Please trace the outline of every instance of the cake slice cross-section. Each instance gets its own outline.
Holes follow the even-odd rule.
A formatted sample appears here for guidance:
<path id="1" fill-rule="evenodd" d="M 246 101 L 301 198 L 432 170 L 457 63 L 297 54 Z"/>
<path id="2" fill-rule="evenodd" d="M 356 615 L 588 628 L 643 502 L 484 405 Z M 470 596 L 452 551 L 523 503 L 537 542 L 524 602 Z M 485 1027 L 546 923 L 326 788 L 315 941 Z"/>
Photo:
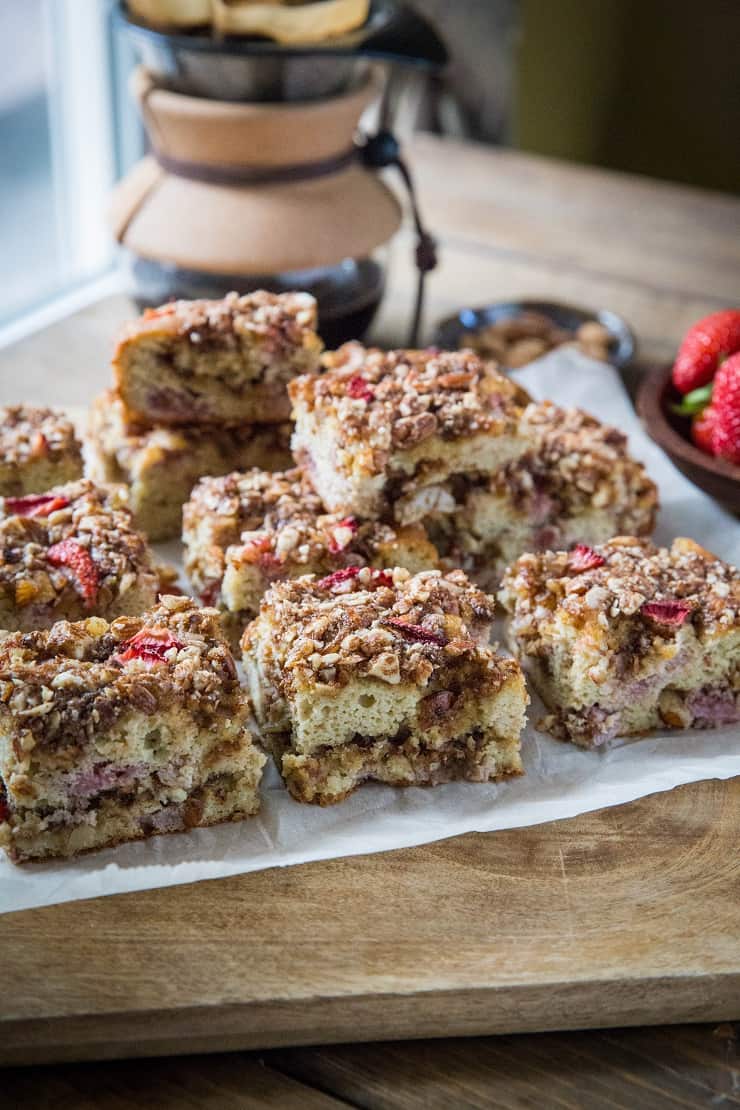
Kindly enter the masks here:
<path id="1" fill-rule="evenodd" d="M 301 468 L 273 474 L 257 469 L 215 478 L 206 478 L 197 484 L 183 513 L 186 570 L 195 590 L 206 603 L 218 606 L 229 630 L 238 639 L 247 622 L 257 614 L 262 595 L 273 582 L 312 573 L 322 577 L 349 567 L 403 567 L 413 572 L 438 566 L 438 555 L 421 525 L 393 526 L 376 521 L 362 521 L 351 514 L 328 513 Z"/>
<path id="2" fill-rule="evenodd" d="M 141 612 L 154 603 L 160 586 L 159 572 L 145 539 L 133 528 L 123 488 L 99 486 L 86 478 L 51 489 L 46 494 L 0 499 L 0 629 L 10 631 L 46 628 L 61 619 L 77 620 L 90 615 L 113 617 Z"/>
<path id="3" fill-rule="evenodd" d="M 317 369 L 322 343 L 316 332 L 316 301 L 306 292 L 277 294 L 259 291 L 241 296 L 231 293 L 221 300 L 176 301 L 144 312 L 142 317 L 126 326 L 112 359 L 115 383 L 130 420 L 165 425 L 211 424 L 233 426 L 248 423 L 279 423 L 288 420 L 291 408 L 285 386 L 294 376 Z"/>
<path id="4" fill-rule="evenodd" d="M 404 350 L 379 351 L 351 342 L 325 358 L 325 373 L 297 378 L 289 387 L 296 425 L 292 444 L 297 461 L 304 466 L 329 512 L 353 512 L 367 519 L 386 517 L 403 524 L 416 522 L 433 512 L 450 512 L 456 506 L 451 481 L 458 475 L 491 474 L 527 449 L 518 434 L 518 418 L 528 398 L 521 388 L 469 351 Z"/>
<path id="5" fill-rule="evenodd" d="M 0 407 L 0 497 L 21 496 L 44 493 L 51 487 L 82 477 L 83 465 L 81 446 L 72 423 L 63 413 L 46 408 L 24 404 Z"/>
<path id="6" fill-rule="evenodd" d="M 456 484 L 456 508 L 451 514 L 426 521 L 442 552 L 469 573 L 484 588 L 496 588 L 507 565 L 526 552 L 567 549 L 578 543 L 599 544 L 616 535 L 650 536 L 654 528 L 658 502 L 657 489 L 640 462 L 629 454 L 627 437 L 616 428 L 602 423 L 580 409 L 564 409 L 548 401 L 529 404 L 520 417 L 519 432 L 527 451 L 492 475 L 469 478 Z"/>
<path id="7" fill-rule="evenodd" d="M 257 811 L 264 756 L 254 747 L 248 727 L 250 708 L 214 610 L 198 608 L 190 599 L 165 595 L 159 606 L 138 617 L 122 617 L 110 623 L 96 616 L 78 623 L 60 622 L 49 630 L 9 636 L 0 646 L 0 843 L 14 862 L 64 857 L 158 834 L 241 819 Z"/>
<path id="8" fill-rule="evenodd" d="M 124 483 L 129 489 L 129 502 L 135 526 L 145 532 L 152 542 L 180 537 L 183 507 L 197 481 L 205 475 L 219 475 L 255 467 L 271 470 L 290 466 L 292 461 L 289 448 L 292 425 L 288 423 L 274 424 L 243 424 L 237 427 L 219 428 L 212 425 L 188 425 L 170 427 L 131 423 L 127 420 L 125 407 L 111 390 L 97 397 L 90 409 L 88 445 L 91 477 L 104 482 Z"/>
<path id="9" fill-rule="evenodd" d="M 550 712 L 541 724 L 545 730 L 584 747 L 594 747 L 614 739 L 667 728 L 711 728 L 740 722 L 740 579 L 737 570 L 687 538 L 678 538 L 666 549 L 635 537 L 618 537 L 601 546 L 576 545 L 572 550 L 522 555 L 506 573 L 499 596 L 508 613 L 511 645 Z"/>
<path id="10" fill-rule="evenodd" d="M 258 618 L 247 627 L 242 641 L 243 659 L 260 733 L 292 795 L 299 801 L 323 805 L 340 802 L 366 779 L 396 785 L 433 785 L 454 780 L 481 782 L 522 773 L 520 739 L 528 699 L 521 670 L 515 661 L 501 657 L 488 644 L 494 601 L 471 585 L 463 573 L 423 572 L 413 576 L 403 569 L 381 571 L 352 567 L 320 579 L 310 576 L 275 584 L 264 597 Z"/>

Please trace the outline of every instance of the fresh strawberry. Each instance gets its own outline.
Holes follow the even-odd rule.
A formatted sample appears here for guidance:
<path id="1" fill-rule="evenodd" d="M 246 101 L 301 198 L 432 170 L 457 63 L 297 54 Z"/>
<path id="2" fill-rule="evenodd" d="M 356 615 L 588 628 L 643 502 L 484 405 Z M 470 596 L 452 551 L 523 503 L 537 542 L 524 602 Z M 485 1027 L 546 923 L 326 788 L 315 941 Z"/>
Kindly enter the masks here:
<path id="1" fill-rule="evenodd" d="M 343 551 L 348 547 L 359 527 L 359 523 L 354 516 L 347 516 L 332 527 L 328 545 L 328 548 L 331 554 L 338 554 Z"/>
<path id="2" fill-rule="evenodd" d="M 374 391 L 366 380 L 360 375 L 355 375 L 349 381 L 347 387 L 347 393 L 351 398 L 364 400 L 366 403 L 370 401 L 374 398 Z"/>
<path id="3" fill-rule="evenodd" d="M 716 415 L 716 409 L 710 404 L 693 417 L 691 427 L 691 437 L 695 445 L 704 452 L 710 455 L 714 455 L 713 438 Z"/>
<path id="4" fill-rule="evenodd" d="M 711 407 L 715 412 L 712 436 L 713 453 L 737 465 L 740 465 L 740 352 L 723 362 L 715 377 Z"/>
<path id="5" fill-rule="evenodd" d="M 679 349 L 673 368 L 673 384 L 680 393 L 685 394 L 709 383 L 713 378 L 721 360 L 740 350 L 740 309 L 729 309 L 714 313 L 700 320 L 689 329 Z"/>
<path id="6" fill-rule="evenodd" d="M 671 626 L 681 626 L 692 611 L 693 606 L 688 602 L 676 599 L 668 599 L 663 601 L 645 602 L 641 607 L 641 613 L 659 624 Z"/>
<path id="7" fill-rule="evenodd" d="M 168 630 L 144 627 L 134 637 L 122 644 L 121 649 L 113 658 L 118 662 L 123 663 L 133 660 L 141 660 L 150 665 L 165 661 L 166 653 L 173 649 L 178 650 L 184 647 L 183 643 L 174 637 Z"/>
<path id="8" fill-rule="evenodd" d="M 448 641 L 442 634 L 426 628 L 421 625 L 403 621 L 396 618 L 389 618 L 381 623 L 400 633 L 404 638 L 414 642 L 419 642 L 435 644 L 439 646 L 445 646 Z"/>
<path id="9" fill-rule="evenodd" d="M 584 544 L 577 544 L 570 553 L 568 561 L 570 569 L 575 573 L 580 573 L 597 568 L 604 565 L 605 559 L 590 547 Z"/>
<path id="10" fill-rule="evenodd" d="M 47 553 L 47 561 L 53 566 L 66 568 L 71 572 L 79 592 L 89 608 L 95 602 L 100 582 L 100 575 L 88 549 L 74 540 L 68 539 L 51 546 Z"/>
<path id="11" fill-rule="evenodd" d="M 0 823 L 7 821 L 10 816 L 10 809 L 4 788 L 0 784 Z"/>
<path id="12" fill-rule="evenodd" d="M 18 497 L 5 497 L 5 508 L 7 512 L 20 516 L 37 517 L 46 517 L 56 511 L 67 507 L 70 503 L 67 498 L 50 494 L 30 495 Z"/>

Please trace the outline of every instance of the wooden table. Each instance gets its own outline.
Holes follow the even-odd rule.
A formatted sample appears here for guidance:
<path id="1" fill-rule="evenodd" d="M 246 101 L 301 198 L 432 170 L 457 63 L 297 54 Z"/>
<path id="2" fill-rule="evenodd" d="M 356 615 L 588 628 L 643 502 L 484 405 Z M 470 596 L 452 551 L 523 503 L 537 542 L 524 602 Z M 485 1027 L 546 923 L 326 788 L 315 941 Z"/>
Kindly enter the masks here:
<path id="1" fill-rule="evenodd" d="M 462 837 L 410 850 L 259 873 L 221 881 L 76 903 L 0 917 L 0 1059 L 7 1063 L 212 1051 L 286 1045 L 679 1022 L 724 1021 L 740 1017 L 740 781 L 703 783 L 553 825 Z M 740 286 L 740 202 L 730 197 L 421 136 L 412 151 L 426 217 L 441 239 L 441 265 L 430 281 L 428 323 L 462 305 L 527 294 L 614 309 L 633 323 L 646 359 L 668 359 L 686 326 L 704 313 L 732 302 Z M 734 1027 L 720 1026 L 288 1050 L 126 1065 L 77 1065 L 8 1073 L 2 1092 L 12 1105 L 169 1106 L 519 1106 L 660 1107 L 740 1104 Z M 111 298 L 0 354 L 0 397 L 82 405 L 109 381 L 110 335 L 130 310 L 122 298 Z M 384 344 L 400 343 L 411 290 L 408 238 L 395 244 L 394 276 L 373 335 Z"/>

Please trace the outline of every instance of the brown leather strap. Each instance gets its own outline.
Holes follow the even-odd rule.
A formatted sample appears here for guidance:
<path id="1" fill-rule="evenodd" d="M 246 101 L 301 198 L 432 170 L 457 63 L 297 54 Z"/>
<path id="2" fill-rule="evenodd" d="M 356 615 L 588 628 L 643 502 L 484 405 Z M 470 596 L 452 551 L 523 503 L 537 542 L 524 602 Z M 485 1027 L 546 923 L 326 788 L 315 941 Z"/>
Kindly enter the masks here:
<path id="1" fill-rule="evenodd" d="M 319 178 L 337 173 L 359 159 L 358 148 L 354 145 L 349 149 L 332 157 L 314 161 L 271 167 L 243 165 L 244 166 L 196 162 L 175 158 L 154 148 L 153 155 L 162 168 L 172 175 L 212 185 L 239 186 L 257 186 L 292 183 Z"/>

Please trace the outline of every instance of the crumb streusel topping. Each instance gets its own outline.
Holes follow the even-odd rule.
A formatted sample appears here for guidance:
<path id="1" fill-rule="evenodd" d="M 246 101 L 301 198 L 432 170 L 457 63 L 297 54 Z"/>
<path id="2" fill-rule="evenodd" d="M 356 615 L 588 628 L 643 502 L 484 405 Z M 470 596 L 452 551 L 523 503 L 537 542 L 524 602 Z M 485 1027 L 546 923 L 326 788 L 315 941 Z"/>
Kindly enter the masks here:
<path id="1" fill-rule="evenodd" d="M 143 537 L 133 529 L 123 490 L 119 487 L 98 486 L 89 480 L 82 479 L 55 488 L 42 497 L 0 498 L 0 592 L 8 595 L 16 606 L 44 604 L 54 605 L 59 595 L 73 587 L 91 605 L 108 603 L 131 589 L 142 575 L 156 583 L 156 574 L 151 553 Z M 30 506 L 41 501 L 40 513 L 23 511 L 24 501 Z"/>
<path id="2" fill-rule="evenodd" d="M 512 629 L 517 639 L 528 642 L 528 651 L 538 642 L 545 650 L 553 620 L 564 618 L 578 625 L 596 621 L 605 631 L 615 627 L 623 617 L 643 621 L 648 637 L 667 639 L 689 622 L 699 637 L 707 639 L 740 626 L 740 578 L 735 567 L 716 558 L 690 539 L 677 538 L 670 548 L 659 548 L 647 541 L 632 537 L 620 537 L 591 549 L 581 545 L 568 552 L 548 552 L 522 555 L 506 573 L 499 597 L 513 614 Z"/>
<path id="3" fill-rule="evenodd" d="M 205 521 L 210 540 L 229 550 L 231 559 L 265 563 L 264 555 L 269 550 L 271 564 L 289 559 L 294 563 L 306 565 L 333 555 L 338 563 L 371 557 L 375 548 L 384 543 L 391 543 L 398 537 L 394 528 L 377 522 L 362 522 L 340 513 L 328 514 L 301 467 L 284 472 L 267 473 L 256 468 L 244 473 L 234 473 L 223 477 L 202 479 L 194 489 L 184 512 L 185 530 L 195 532 L 199 521 Z"/>
<path id="4" fill-rule="evenodd" d="M 580 409 L 564 409 L 548 401 L 528 405 L 521 416 L 520 435 L 533 446 L 522 456 L 506 465 L 490 482 L 493 492 L 508 493 L 516 505 L 544 518 L 581 513 L 587 506 L 601 509 L 624 506 L 625 514 L 630 520 L 639 507 L 641 531 L 651 532 L 658 503 L 657 489 L 641 464 L 629 455 L 627 437 L 616 428 L 604 424 Z"/>
<path id="5" fill-rule="evenodd" d="M 0 712 L 11 712 L 18 731 L 13 743 L 20 746 L 17 759 L 39 747 L 54 751 L 55 757 L 74 763 L 76 752 L 130 709 L 152 716 L 154 728 L 157 714 L 168 708 L 183 707 L 201 717 L 204 725 L 238 712 L 245 696 L 240 688 L 233 658 L 224 640 L 216 610 L 199 608 L 190 598 L 164 596 L 158 606 L 138 617 L 124 616 L 109 623 L 95 616 L 76 623 L 61 621 L 48 630 L 13 634 L 0 643 Z"/>
<path id="6" fill-rule="evenodd" d="M 492 671 L 491 680 L 505 681 L 518 667 L 513 661 L 496 657 L 486 646 L 494 609 L 494 600 L 470 584 L 463 572 L 457 570 L 445 575 L 433 570 L 412 576 L 406 570 L 380 571 L 363 568 L 348 568 L 321 579 L 310 576 L 278 583 L 264 596 L 259 619 L 247 628 L 242 645 L 245 651 L 253 649 L 252 634 L 264 635 L 264 627 L 269 628 L 270 650 L 277 679 L 285 688 L 316 684 L 343 685 L 358 677 L 375 677 L 391 684 L 407 681 L 425 687 L 437 668 L 474 661 Z"/>
<path id="7" fill-rule="evenodd" d="M 498 430 L 515 430 L 516 420 L 527 397 L 522 389 L 470 351 L 442 352 L 433 349 L 384 351 L 367 349 L 354 341 L 325 356 L 326 371 L 320 375 L 303 375 L 288 385 L 294 407 L 302 403 L 320 419 L 330 418 L 340 447 L 346 448 L 352 445 L 372 451 L 375 470 L 382 470 L 390 452 L 410 449 L 432 436 L 450 440 Z"/>
<path id="8" fill-rule="evenodd" d="M 310 294 L 300 292 L 279 294 L 257 291 L 241 296 L 234 292 L 219 300 L 178 300 L 144 312 L 139 319 L 130 323 L 124 331 L 123 339 L 149 331 L 168 330 L 172 335 L 185 338 L 194 345 L 205 345 L 212 341 L 222 344 L 237 343 L 241 337 L 256 338 L 275 355 L 305 346 L 322 348 L 314 332 L 317 320 L 316 301 Z"/>
<path id="9" fill-rule="evenodd" d="M 80 447 L 72 422 L 62 414 L 50 409 L 23 404 L 0 407 L 0 457 L 3 463 L 18 465 L 30 460 L 79 453 Z"/>
<path id="10" fill-rule="evenodd" d="M 269 472 L 256 468 L 243 472 L 236 472 L 220 477 L 207 477 L 200 480 L 193 490 L 186 508 L 186 525 L 195 526 L 200 519 L 209 518 L 224 545 L 237 541 L 243 532 L 253 532 L 264 527 L 273 529 L 288 521 L 299 520 L 314 520 L 324 512 L 323 504 L 301 469 L 296 468 L 283 472 Z"/>

